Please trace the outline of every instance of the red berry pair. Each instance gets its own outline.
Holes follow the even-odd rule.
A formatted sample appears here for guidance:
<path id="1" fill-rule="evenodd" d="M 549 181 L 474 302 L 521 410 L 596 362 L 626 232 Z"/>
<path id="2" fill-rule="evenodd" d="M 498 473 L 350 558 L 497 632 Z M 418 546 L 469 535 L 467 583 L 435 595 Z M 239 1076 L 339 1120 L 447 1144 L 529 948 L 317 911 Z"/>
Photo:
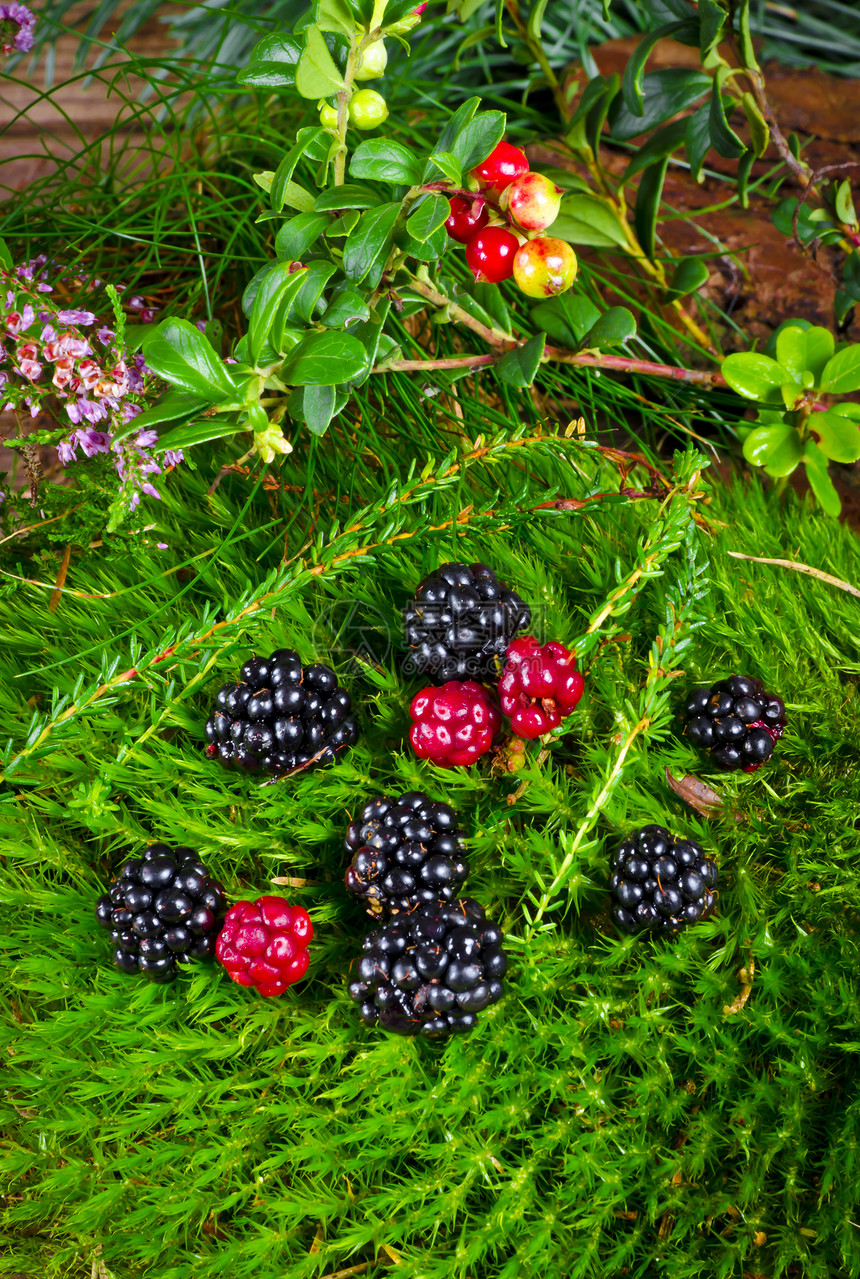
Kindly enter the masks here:
<path id="1" fill-rule="evenodd" d="M 469 176 L 479 189 L 472 199 L 458 194 L 450 199 L 450 215 L 445 224 L 450 237 L 465 245 L 467 262 L 477 282 L 501 283 L 513 275 L 520 289 L 529 296 L 542 297 L 555 296 L 570 287 L 578 273 L 575 253 L 564 241 L 539 235 L 529 240 L 528 235 L 542 232 L 554 222 L 559 212 L 562 189 L 543 175 L 529 170 L 527 156 L 504 140 Z M 491 223 L 489 204 L 496 204 L 514 229 Z"/>
<path id="2" fill-rule="evenodd" d="M 585 680 L 576 667 L 576 657 L 562 644 L 553 641 L 542 647 L 535 638 L 527 636 L 514 640 L 506 649 L 506 666 L 499 683 L 501 708 L 510 719 L 514 732 L 523 738 L 534 739 L 551 731 L 570 715 L 582 696 Z M 501 723 L 500 713 L 492 694 L 486 687 L 473 681 L 451 681 L 438 688 L 425 688 L 413 700 L 409 711 L 414 722 L 410 732 L 410 740 L 417 754 L 445 767 L 469 766 L 489 750 Z"/>
<path id="3" fill-rule="evenodd" d="M 303 908 L 290 906 L 282 897 L 264 896 L 253 902 L 239 901 L 228 912 L 216 945 L 216 955 L 227 971 L 232 980 L 243 986 L 255 987 L 262 996 L 278 996 L 305 975 L 309 962 L 307 948 L 313 936 L 313 928 L 307 912 Z"/>

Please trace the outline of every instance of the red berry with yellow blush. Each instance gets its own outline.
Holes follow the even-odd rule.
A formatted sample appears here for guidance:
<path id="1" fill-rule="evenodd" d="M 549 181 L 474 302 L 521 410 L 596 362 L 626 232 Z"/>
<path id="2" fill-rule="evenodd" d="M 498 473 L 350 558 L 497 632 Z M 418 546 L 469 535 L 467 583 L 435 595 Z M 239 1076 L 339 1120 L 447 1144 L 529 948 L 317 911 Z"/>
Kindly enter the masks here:
<path id="1" fill-rule="evenodd" d="M 527 231 L 541 231 L 547 229 L 558 217 L 563 189 L 542 174 L 528 171 L 510 184 L 503 193 L 500 203 L 517 225 Z"/>
<path id="2" fill-rule="evenodd" d="M 488 226 L 471 237 L 466 245 L 466 256 L 467 262 L 477 282 L 500 283 L 510 278 L 513 273 L 513 262 L 519 248 L 519 242 L 515 235 L 501 227 Z"/>
<path id="3" fill-rule="evenodd" d="M 540 237 L 520 245 L 513 259 L 513 273 L 516 284 L 528 297 L 543 298 L 557 296 L 571 287 L 577 275 L 577 258 L 572 248 L 564 241 L 549 237 Z"/>
<path id="4" fill-rule="evenodd" d="M 489 217 L 484 199 L 478 197 L 471 199 L 460 196 L 455 196 L 450 199 L 450 214 L 445 224 L 449 237 L 464 245 L 478 232 L 488 225 Z"/>
<path id="5" fill-rule="evenodd" d="M 475 179 L 491 198 L 498 198 L 505 189 L 516 179 L 528 171 L 528 161 L 523 151 L 502 140 L 485 160 L 471 171 L 471 177 Z"/>

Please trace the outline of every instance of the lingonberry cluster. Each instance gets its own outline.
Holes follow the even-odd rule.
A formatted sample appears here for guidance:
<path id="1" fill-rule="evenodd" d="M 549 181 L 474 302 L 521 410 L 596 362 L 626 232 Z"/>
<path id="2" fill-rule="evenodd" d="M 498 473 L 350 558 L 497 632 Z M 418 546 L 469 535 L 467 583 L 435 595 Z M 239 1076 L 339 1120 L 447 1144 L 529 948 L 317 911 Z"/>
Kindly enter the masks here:
<path id="1" fill-rule="evenodd" d="M 421 582 L 404 615 L 406 639 L 409 651 L 405 669 L 422 673 L 442 686 L 424 688 L 412 699 L 410 741 L 417 755 L 446 767 L 469 766 L 489 751 L 502 722 L 495 691 L 485 685 L 497 683 L 502 709 L 518 735 L 530 740 L 550 732 L 570 715 L 582 696 L 584 681 L 571 651 L 556 641 L 543 646 L 532 636 L 516 639 L 517 633 L 530 623 L 531 612 L 520 596 L 503 584 L 486 564 L 445 563 Z"/>
<path id="2" fill-rule="evenodd" d="M 564 293 L 573 283 L 577 273 L 577 260 L 573 249 L 565 241 L 543 234 L 557 218 L 563 190 L 542 174 L 530 170 L 526 154 L 503 140 L 470 175 L 471 190 L 450 195 L 450 214 L 445 224 L 450 238 L 465 245 L 466 260 L 477 282 L 500 283 L 512 277 L 520 289 L 529 297 L 544 298 Z"/>

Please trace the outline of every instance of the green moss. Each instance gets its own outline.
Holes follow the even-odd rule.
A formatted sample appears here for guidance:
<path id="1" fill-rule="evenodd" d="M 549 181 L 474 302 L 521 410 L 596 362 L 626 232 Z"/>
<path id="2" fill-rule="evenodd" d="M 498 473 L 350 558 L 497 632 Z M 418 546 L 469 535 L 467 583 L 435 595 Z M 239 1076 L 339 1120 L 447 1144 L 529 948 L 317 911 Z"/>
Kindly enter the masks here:
<path id="1" fill-rule="evenodd" d="M 813 578 L 728 554 L 798 559 L 857 584 L 860 566 L 856 537 L 793 499 L 772 505 L 755 484 L 736 483 L 704 505 L 692 455 L 678 457 L 674 492 L 664 505 L 615 497 L 576 510 L 529 509 L 618 488 L 617 474 L 587 446 L 554 438 L 512 446 L 506 436 L 484 458 L 400 480 L 392 457 L 358 457 L 337 498 L 319 499 L 312 519 L 304 495 L 336 490 L 332 455 L 312 451 L 285 464 L 282 477 L 300 491 L 265 494 L 231 474 L 209 495 L 210 475 L 172 475 L 155 528 L 75 555 L 57 612 L 48 609 L 59 555 L 10 550 L 3 566 L 29 580 L 0 586 L 4 1275 L 296 1279 L 339 1272 L 418 1279 L 858 1275 L 858 647 L 857 600 Z M 507 997 L 483 1016 L 476 1034 L 443 1046 L 403 1041 L 361 1028 L 346 994 L 346 974 L 365 924 L 342 888 L 342 836 L 349 815 L 373 793 L 419 785 L 460 809 L 474 835 L 470 891 L 508 931 L 513 960 Z M 494 778 L 484 768 L 450 774 L 421 764 L 404 748 L 409 686 L 398 673 L 399 611 L 420 576 L 443 558 L 487 559 L 535 605 L 539 628 L 581 648 L 588 690 L 549 759 L 514 778 Z M 316 925 L 310 977 L 286 996 L 267 1002 L 230 983 L 217 966 L 198 968 L 166 990 L 115 973 L 92 905 L 111 871 L 150 836 L 190 843 L 238 896 L 280 890 L 309 909 Z M 202 758 L 202 720 L 217 684 L 251 651 L 290 642 L 307 658 L 329 652 L 359 701 L 363 740 L 341 767 L 263 790 Z M 708 822 L 666 787 L 664 768 L 689 773 L 703 762 L 671 731 L 677 704 L 689 683 L 741 669 L 760 675 L 789 705 L 789 725 L 772 764 L 760 773 L 709 779 L 724 793 L 726 815 Z M 606 916 L 606 859 L 620 833 L 655 819 L 703 841 L 723 870 L 718 917 L 668 943 L 616 938 Z M 728 1012 L 755 966 L 747 1001 Z"/>

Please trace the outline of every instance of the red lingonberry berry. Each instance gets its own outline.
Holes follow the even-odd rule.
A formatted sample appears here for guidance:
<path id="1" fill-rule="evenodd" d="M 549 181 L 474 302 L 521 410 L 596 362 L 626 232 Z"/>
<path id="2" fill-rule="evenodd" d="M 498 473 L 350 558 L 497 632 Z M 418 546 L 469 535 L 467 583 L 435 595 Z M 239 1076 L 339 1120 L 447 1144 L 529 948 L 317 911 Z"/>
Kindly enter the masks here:
<path id="1" fill-rule="evenodd" d="M 505 189 L 499 203 L 520 227 L 528 231 L 541 231 L 547 229 L 558 217 L 563 189 L 541 174 L 529 171 L 519 177 Z"/>
<path id="2" fill-rule="evenodd" d="M 466 260 L 477 282 L 501 283 L 511 277 L 513 271 L 513 260 L 519 248 L 519 242 L 513 234 L 501 227 L 489 226 L 471 236 L 466 245 Z"/>
<path id="3" fill-rule="evenodd" d="M 510 183 L 528 171 L 528 160 L 523 152 L 509 143 L 502 140 L 483 162 L 471 170 L 471 175 L 489 195 L 497 198 Z"/>
<path id="4" fill-rule="evenodd" d="M 572 286 L 577 274 L 577 259 L 573 249 L 565 242 L 551 237 L 539 237 L 520 246 L 514 258 L 513 273 L 516 284 L 527 296 L 541 298 L 557 296 Z"/>
<path id="5" fill-rule="evenodd" d="M 313 936 L 313 929 L 309 916 L 303 908 L 290 906 L 285 899 L 275 896 L 262 896 L 253 902 L 239 901 L 228 911 L 216 944 L 216 955 L 234 982 L 244 986 L 255 987 L 262 996 L 278 996 L 305 975 L 309 962 L 307 947 Z"/>
<path id="6" fill-rule="evenodd" d="M 768 735 L 775 746 L 776 742 L 783 736 L 785 729 L 785 724 L 778 724 L 768 723 L 763 720 L 757 720 L 747 725 L 747 730 L 761 729 Z M 748 764 L 743 767 L 744 773 L 749 773 L 757 770 L 769 761 L 764 760 Z"/>
<path id="7" fill-rule="evenodd" d="M 410 740 L 417 755 L 446 767 L 469 766 L 489 750 L 501 720 L 498 708 L 487 689 L 474 681 L 450 681 L 440 687 L 426 688 L 417 694 L 411 703 L 410 714 L 414 722 L 410 732 Z"/>
<path id="8" fill-rule="evenodd" d="M 526 636 L 514 640 L 507 648 L 505 669 L 500 680 L 499 687 L 502 710 L 510 717 L 513 730 L 523 738 L 534 739 L 554 729 L 570 714 L 581 698 L 584 686 L 583 676 L 575 667 L 576 657 L 562 644 L 553 641 L 542 647 L 534 637 Z"/>
<path id="9" fill-rule="evenodd" d="M 473 235 L 488 225 L 489 217 L 484 200 L 479 197 L 471 200 L 460 196 L 455 196 L 450 199 L 450 214 L 445 224 L 449 237 L 465 245 Z"/>

